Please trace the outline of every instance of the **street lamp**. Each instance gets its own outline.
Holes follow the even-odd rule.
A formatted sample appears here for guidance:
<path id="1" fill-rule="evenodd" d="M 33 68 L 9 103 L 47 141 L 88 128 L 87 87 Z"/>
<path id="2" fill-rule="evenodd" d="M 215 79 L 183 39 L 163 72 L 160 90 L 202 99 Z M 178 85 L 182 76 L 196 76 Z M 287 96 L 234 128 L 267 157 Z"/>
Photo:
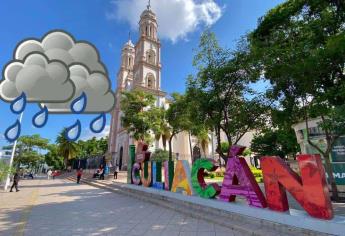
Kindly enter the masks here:
<path id="1" fill-rule="evenodd" d="M 10 162 L 10 166 L 9 164 L 10 169 L 12 168 L 14 157 L 16 149 L 17 144 L 17 140 L 16 139 L 13 145 L 11 157 Z M 10 184 L 10 173 L 7 174 L 6 182 L 4 188 L 5 191 L 7 191 L 8 187 Z M 19 119 L 19 124 L 21 125 L 22 120 L 23 116 L 23 112 L 22 112 Z"/>

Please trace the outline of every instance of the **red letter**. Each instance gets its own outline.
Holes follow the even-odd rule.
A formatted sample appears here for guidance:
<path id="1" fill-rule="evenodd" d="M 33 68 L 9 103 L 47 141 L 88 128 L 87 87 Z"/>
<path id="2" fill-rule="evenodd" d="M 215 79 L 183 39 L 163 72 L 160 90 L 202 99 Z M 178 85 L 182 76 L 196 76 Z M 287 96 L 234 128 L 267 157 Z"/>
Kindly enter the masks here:
<path id="1" fill-rule="evenodd" d="M 264 157 L 260 159 L 263 172 L 266 195 L 269 208 L 278 211 L 287 211 L 289 207 L 285 189 L 291 193 L 291 194 L 307 212 L 309 214 L 314 217 L 324 219 L 333 219 L 333 211 L 328 191 L 324 169 L 321 160 L 320 155 L 298 155 L 298 160 L 301 176 L 299 176 L 293 171 L 278 157 Z"/>

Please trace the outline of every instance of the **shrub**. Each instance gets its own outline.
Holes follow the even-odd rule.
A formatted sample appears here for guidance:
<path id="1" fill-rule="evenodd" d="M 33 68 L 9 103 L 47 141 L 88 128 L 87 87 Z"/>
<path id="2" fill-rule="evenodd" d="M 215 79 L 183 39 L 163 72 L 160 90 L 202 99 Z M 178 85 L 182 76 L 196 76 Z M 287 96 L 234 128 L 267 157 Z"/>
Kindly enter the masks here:
<path id="1" fill-rule="evenodd" d="M 251 166 L 250 169 L 254 176 L 257 182 L 259 183 L 263 182 L 263 177 L 262 170 L 257 169 L 256 167 Z"/>
<path id="2" fill-rule="evenodd" d="M 169 152 L 167 151 L 165 151 L 161 149 L 156 149 L 154 153 L 151 156 L 151 160 L 154 161 L 159 161 L 163 162 L 164 161 L 169 160 Z"/>

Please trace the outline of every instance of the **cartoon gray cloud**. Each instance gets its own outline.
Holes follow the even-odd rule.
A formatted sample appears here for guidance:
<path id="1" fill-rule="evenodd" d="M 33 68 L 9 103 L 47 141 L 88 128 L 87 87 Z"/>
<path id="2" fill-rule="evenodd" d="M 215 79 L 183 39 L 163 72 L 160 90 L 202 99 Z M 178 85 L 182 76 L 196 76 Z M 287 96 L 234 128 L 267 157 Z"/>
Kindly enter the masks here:
<path id="1" fill-rule="evenodd" d="M 70 77 L 76 87 L 75 95 L 69 102 L 61 103 L 42 103 L 41 107 L 45 105 L 50 113 L 71 113 L 70 105 L 73 101 L 81 96 L 83 92 L 86 94 L 87 100 L 86 110 L 82 113 L 88 113 L 92 114 L 95 113 L 110 112 L 114 108 L 115 102 L 115 96 L 111 89 L 110 85 L 110 81 L 106 74 L 99 72 L 90 72 L 84 65 L 78 64 L 70 66 Z"/>
<path id="2" fill-rule="evenodd" d="M 95 46 L 88 42 L 84 41 L 76 41 L 71 35 L 66 32 L 62 31 L 51 31 L 44 36 L 42 40 L 34 39 L 29 39 L 25 40 L 18 44 L 13 57 L 17 60 L 22 60 L 29 54 L 35 52 L 39 52 L 44 54 L 51 60 L 59 60 L 63 62 L 68 66 L 69 66 L 75 63 L 81 64 L 88 68 L 89 71 L 94 72 L 101 72 L 107 74 L 106 68 L 102 62 L 101 62 L 99 54 Z"/>
<path id="3" fill-rule="evenodd" d="M 3 71 L 3 79 L 0 84 L 0 96 L 4 101 L 11 102 L 24 92 L 26 95 L 28 102 L 65 102 L 71 99 L 75 92 L 75 86 L 70 79 L 70 74 L 67 66 L 63 62 L 55 60 L 50 60 L 43 54 L 36 52 L 37 53 L 27 54 L 21 61 L 15 60 L 6 65 Z"/>

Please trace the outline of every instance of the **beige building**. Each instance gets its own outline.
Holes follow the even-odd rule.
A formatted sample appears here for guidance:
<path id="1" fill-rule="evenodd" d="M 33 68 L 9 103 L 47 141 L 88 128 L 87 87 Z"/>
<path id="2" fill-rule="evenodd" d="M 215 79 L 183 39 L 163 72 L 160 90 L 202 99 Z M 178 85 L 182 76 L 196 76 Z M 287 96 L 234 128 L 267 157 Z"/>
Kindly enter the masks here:
<path id="1" fill-rule="evenodd" d="M 166 93 L 161 90 L 161 44 L 158 35 L 158 25 L 156 16 L 149 5 L 143 12 L 140 17 L 139 26 L 140 37 L 135 46 L 130 39 L 124 46 L 122 50 L 121 61 L 121 65 L 117 75 L 116 105 L 112 115 L 109 139 L 109 152 L 112 156 L 113 162 L 118 164 L 124 170 L 127 166 L 129 155 L 129 146 L 135 142 L 121 124 L 121 115 L 122 115 L 120 103 L 121 97 L 121 92 L 136 89 L 140 89 L 152 94 L 156 97 L 156 106 L 168 108 L 168 104 L 166 100 Z M 190 151 L 188 139 L 188 135 L 180 134 L 173 141 L 173 151 L 180 154 L 181 159 L 190 158 Z M 162 139 L 150 146 L 151 152 L 159 148 L 163 149 Z"/>
<path id="2" fill-rule="evenodd" d="M 129 146 L 135 142 L 121 124 L 121 118 L 122 114 L 120 105 L 121 95 L 122 91 L 129 91 L 135 89 L 140 89 L 153 94 L 156 98 L 156 106 L 168 108 L 169 105 L 166 99 L 166 93 L 161 90 L 161 44 L 158 35 L 158 25 L 156 16 L 149 5 L 143 12 L 140 17 L 139 26 L 140 37 L 135 46 L 130 39 L 123 47 L 121 57 L 121 65 L 117 75 L 116 105 L 112 115 L 109 139 L 109 152 L 112 157 L 113 163 L 117 163 L 121 169 L 126 169 L 129 158 Z M 192 151 L 198 144 L 196 137 L 189 137 L 188 133 L 184 132 L 177 135 L 173 138 L 172 148 L 173 153 L 181 160 L 186 160 L 191 162 Z M 201 156 L 214 157 L 216 145 L 216 139 L 210 132 L 209 137 L 209 143 L 205 150 L 200 150 Z M 252 133 L 248 133 L 240 140 L 239 145 L 249 146 L 253 135 Z M 163 142 L 160 140 L 155 142 L 149 147 L 152 152 L 156 149 L 163 149 Z M 225 135 L 221 140 L 226 140 Z"/>

